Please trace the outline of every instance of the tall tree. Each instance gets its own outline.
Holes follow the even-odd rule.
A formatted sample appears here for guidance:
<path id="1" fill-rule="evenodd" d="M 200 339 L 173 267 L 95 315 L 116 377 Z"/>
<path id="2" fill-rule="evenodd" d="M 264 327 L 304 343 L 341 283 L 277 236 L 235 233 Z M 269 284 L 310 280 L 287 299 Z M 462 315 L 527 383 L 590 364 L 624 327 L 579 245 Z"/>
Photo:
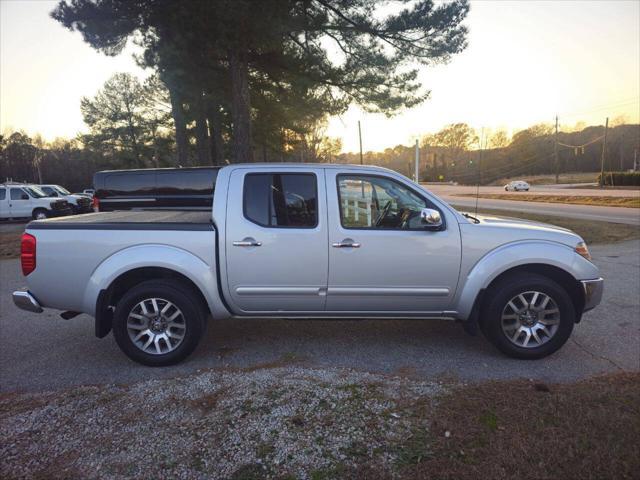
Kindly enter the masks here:
<path id="1" fill-rule="evenodd" d="M 252 103 L 252 80 L 259 77 L 275 86 L 304 85 L 313 95 L 332 99 L 319 114 L 345 109 L 351 103 L 357 103 L 367 110 L 393 115 L 404 108 L 413 106 L 428 98 L 429 92 L 421 88 L 416 64 L 443 63 L 465 48 L 467 29 L 462 23 L 468 11 L 468 0 L 455 0 L 447 4 L 426 0 L 389 0 L 383 9 L 377 0 L 214 0 L 176 3 L 165 0 L 61 0 L 51 15 L 68 28 L 79 30 L 92 46 L 110 55 L 118 54 L 131 36 L 138 35 L 146 49 L 144 57 L 147 65 L 158 69 L 162 74 L 186 80 L 182 82 L 169 82 L 173 106 L 179 110 L 186 98 L 199 98 L 208 91 L 225 91 L 228 100 L 218 106 L 231 109 L 232 157 L 235 161 L 251 161 L 253 149 L 252 132 L 257 116 Z M 229 89 L 220 88 L 219 71 L 225 71 Z M 190 91 L 179 95 L 173 89 Z"/>
<path id="2" fill-rule="evenodd" d="M 166 92 L 161 83 L 152 77 L 144 85 L 135 77 L 126 73 L 118 73 L 106 81 L 102 89 L 92 98 L 84 97 L 81 101 L 81 111 L 85 122 L 89 127 L 90 133 L 84 137 L 85 143 L 101 151 L 109 151 L 119 156 L 125 165 L 141 167 L 147 165 L 149 160 L 153 160 L 152 164 L 158 165 L 159 148 L 162 143 L 162 130 L 166 128 L 168 118 Z"/>

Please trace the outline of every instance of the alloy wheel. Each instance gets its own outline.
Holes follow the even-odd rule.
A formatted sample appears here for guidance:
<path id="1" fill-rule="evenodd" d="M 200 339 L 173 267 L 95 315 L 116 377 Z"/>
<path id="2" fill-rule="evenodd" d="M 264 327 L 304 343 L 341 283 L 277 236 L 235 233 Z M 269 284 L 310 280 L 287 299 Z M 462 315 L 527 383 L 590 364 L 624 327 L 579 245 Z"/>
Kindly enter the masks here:
<path id="1" fill-rule="evenodd" d="M 502 312 L 501 323 L 503 333 L 511 342 L 520 347 L 527 348 L 536 348 L 552 339 L 558 330 L 560 322 L 560 311 L 556 302 L 547 294 L 537 291 L 526 291 L 515 296 L 507 303 Z"/>
<path id="2" fill-rule="evenodd" d="M 176 305 L 166 299 L 158 298 L 147 298 L 136 304 L 131 310 L 127 318 L 127 330 L 129 337 L 134 345 L 147 354 L 160 355 L 168 353 L 174 350 L 183 342 L 187 327 L 183 313 Z"/>

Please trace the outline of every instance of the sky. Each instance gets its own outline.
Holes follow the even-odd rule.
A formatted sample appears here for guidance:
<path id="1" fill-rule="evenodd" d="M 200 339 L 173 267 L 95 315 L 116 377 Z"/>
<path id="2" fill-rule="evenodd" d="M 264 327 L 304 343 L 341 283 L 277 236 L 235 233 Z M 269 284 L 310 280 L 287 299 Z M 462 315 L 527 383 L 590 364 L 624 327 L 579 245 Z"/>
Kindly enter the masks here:
<path id="1" fill-rule="evenodd" d="M 640 0 L 580 1 L 504 1 L 480 0 L 471 2 L 471 11 L 466 21 L 470 30 L 468 48 L 446 65 L 420 68 L 420 78 L 432 95 L 425 103 L 391 118 L 365 113 L 354 106 L 341 116 L 330 119 L 327 135 L 343 138 L 343 151 L 358 151 L 358 121 L 361 121 L 363 149 L 377 151 L 400 144 L 409 145 L 420 135 L 438 130 L 449 123 L 465 122 L 478 129 L 504 128 L 510 133 L 539 122 L 553 122 L 557 114 L 561 125 L 572 126 L 581 121 L 591 124 L 604 124 L 605 118 L 623 115 L 631 122 L 640 123 Z M 82 41 L 80 34 L 68 31 L 48 16 L 57 2 L 45 0 L 0 0 L 0 132 L 10 129 L 22 129 L 31 134 L 41 133 L 47 141 L 59 137 L 72 137 L 86 129 L 79 110 L 81 96 L 92 96 L 114 72 L 129 72 L 144 79 L 150 72 L 136 67 L 131 46 L 115 59 L 98 53 Z"/>

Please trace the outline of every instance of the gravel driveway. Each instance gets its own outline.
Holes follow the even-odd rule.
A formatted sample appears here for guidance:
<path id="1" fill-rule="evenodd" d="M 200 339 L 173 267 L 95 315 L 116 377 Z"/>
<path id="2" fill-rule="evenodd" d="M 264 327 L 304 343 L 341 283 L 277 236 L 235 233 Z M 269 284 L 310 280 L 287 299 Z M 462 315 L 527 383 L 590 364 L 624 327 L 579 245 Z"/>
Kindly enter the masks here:
<path id="1" fill-rule="evenodd" d="M 577 325 L 571 339 L 558 353 L 540 361 L 520 361 L 504 357 L 483 338 L 467 336 L 459 325 L 446 321 L 391 320 L 387 321 L 232 320 L 213 322 L 197 351 L 186 361 L 175 367 L 153 369 L 134 364 L 120 352 L 111 335 L 101 340 L 94 337 L 92 319 L 84 314 L 66 322 L 51 311 L 38 315 L 20 311 L 11 303 L 10 292 L 24 285 L 18 260 L 0 260 L 0 392 L 53 390 L 73 386 L 111 383 L 125 384 L 143 380 L 177 377 L 207 368 L 253 368 L 283 362 L 307 367 L 346 368 L 375 373 L 404 375 L 419 380 L 437 379 L 475 381 L 490 379 L 533 378 L 548 381 L 569 381 L 604 372 L 640 369 L 640 241 L 633 241 L 614 245 L 593 246 L 592 253 L 606 280 L 604 303 L 595 310 L 586 314 L 581 324 Z"/>

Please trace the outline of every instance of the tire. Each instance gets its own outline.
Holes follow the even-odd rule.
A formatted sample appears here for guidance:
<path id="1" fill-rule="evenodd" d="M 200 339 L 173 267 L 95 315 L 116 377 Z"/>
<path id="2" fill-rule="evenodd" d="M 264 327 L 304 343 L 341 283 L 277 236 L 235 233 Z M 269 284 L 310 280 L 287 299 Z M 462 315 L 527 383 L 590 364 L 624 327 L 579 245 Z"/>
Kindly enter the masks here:
<path id="1" fill-rule="evenodd" d="M 509 191 L 508 187 L 505 186 L 504 189 L 505 191 Z"/>
<path id="2" fill-rule="evenodd" d="M 49 214 L 47 210 L 45 209 L 39 208 L 34 210 L 32 214 L 32 218 L 35 220 L 40 220 L 49 218 Z"/>
<path id="3" fill-rule="evenodd" d="M 561 348 L 571 335 L 576 317 L 574 305 L 566 290 L 550 278 L 538 274 L 528 273 L 521 273 L 503 278 L 488 293 L 482 313 L 482 331 L 490 342 L 501 351 L 511 357 L 521 359 L 538 359 L 548 356 Z M 522 298 L 530 305 L 527 309 Z"/>
<path id="4" fill-rule="evenodd" d="M 192 289 L 177 281 L 173 282 L 158 280 L 150 280 L 138 284 L 125 294 L 117 303 L 113 320 L 113 330 L 115 339 L 119 347 L 128 357 L 137 362 L 149 366 L 166 366 L 176 364 L 188 357 L 197 346 L 204 332 L 206 318 L 205 309 L 200 299 Z M 162 314 L 168 303 L 173 304 Z M 143 307 L 147 310 L 148 316 L 144 314 Z M 153 316 L 154 311 L 161 314 Z"/>

